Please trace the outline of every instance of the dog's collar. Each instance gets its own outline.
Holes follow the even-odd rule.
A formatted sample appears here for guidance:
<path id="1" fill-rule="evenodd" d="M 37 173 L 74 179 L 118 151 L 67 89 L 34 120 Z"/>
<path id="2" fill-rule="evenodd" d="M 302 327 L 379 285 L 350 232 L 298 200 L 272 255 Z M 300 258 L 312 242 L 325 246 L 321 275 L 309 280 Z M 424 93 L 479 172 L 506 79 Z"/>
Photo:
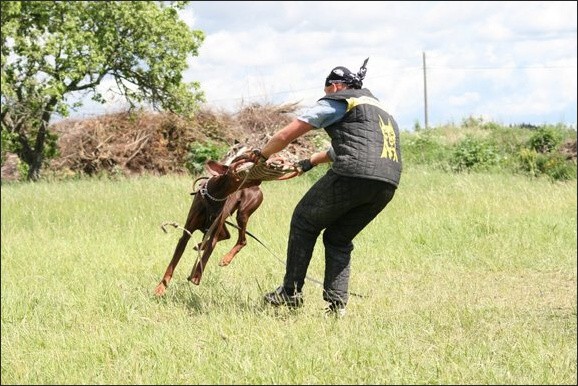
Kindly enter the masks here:
<path id="1" fill-rule="evenodd" d="M 208 191 L 208 184 L 210 180 L 210 178 L 204 185 L 200 187 L 199 191 L 203 197 L 207 197 L 212 200 L 217 202 L 221 202 L 226 200 L 229 197 L 225 197 L 220 199 L 212 196 Z"/>

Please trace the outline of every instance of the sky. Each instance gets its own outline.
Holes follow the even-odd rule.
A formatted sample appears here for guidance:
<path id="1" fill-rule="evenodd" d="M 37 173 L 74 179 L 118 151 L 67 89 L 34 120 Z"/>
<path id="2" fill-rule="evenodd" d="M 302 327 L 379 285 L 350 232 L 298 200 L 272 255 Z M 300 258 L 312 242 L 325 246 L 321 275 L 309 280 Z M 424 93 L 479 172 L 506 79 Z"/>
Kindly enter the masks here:
<path id="1" fill-rule="evenodd" d="M 189 68 L 184 74 L 185 81 L 199 81 L 206 97 L 208 106 L 234 113 L 244 106 L 254 104 L 273 104 L 298 103 L 303 110 L 322 97 L 324 80 L 332 68 L 343 65 L 356 73 L 365 59 L 369 58 L 364 84 L 388 109 L 402 130 L 413 130 L 416 126 L 425 127 L 426 115 L 429 127 L 461 123 L 470 116 L 504 125 L 525 123 L 537 125 L 561 123 L 575 128 L 577 120 L 577 2 L 535 1 L 460 1 L 370 1 L 192 1 L 179 15 L 191 28 L 206 33 L 198 56 L 189 58 Z"/>

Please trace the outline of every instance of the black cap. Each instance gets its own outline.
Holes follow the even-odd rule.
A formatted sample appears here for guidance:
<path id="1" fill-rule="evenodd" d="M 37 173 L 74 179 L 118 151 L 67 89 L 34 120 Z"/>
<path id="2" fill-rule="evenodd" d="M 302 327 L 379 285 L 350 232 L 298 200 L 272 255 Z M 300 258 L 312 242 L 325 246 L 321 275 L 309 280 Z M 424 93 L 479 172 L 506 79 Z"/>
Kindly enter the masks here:
<path id="1" fill-rule="evenodd" d="M 343 83 L 350 87 L 358 89 L 362 88 L 362 82 L 365 76 L 368 57 L 364 62 L 360 70 L 357 74 L 352 73 L 348 68 L 341 66 L 336 67 L 332 69 L 330 73 L 327 77 L 325 81 L 325 87 L 327 87 L 334 83 Z"/>
<path id="2" fill-rule="evenodd" d="M 342 66 L 334 67 L 326 79 L 326 83 L 345 83 L 349 82 L 353 80 L 354 74 L 347 68 Z"/>

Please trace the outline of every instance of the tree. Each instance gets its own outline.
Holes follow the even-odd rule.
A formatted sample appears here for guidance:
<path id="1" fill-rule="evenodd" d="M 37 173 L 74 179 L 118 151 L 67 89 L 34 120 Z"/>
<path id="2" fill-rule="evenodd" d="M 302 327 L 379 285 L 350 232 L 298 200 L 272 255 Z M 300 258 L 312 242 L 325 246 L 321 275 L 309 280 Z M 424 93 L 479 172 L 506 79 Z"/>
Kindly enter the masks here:
<path id="1" fill-rule="evenodd" d="M 104 98 L 97 88 L 105 78 L 114 80 L 119 91 L 133 108 L 148 103 L 156 110 L 166 110 L 181 114 L 190 114 L 197 110 L 204 97 L 198 82 L 184 83 L 181 74 L 187 67 L 188 55 L 198 56 L 198 50 L 204 39 L 203 31 L 191 30 L 179 17 L 177 12 L 189 2 L 183 1 L 1 1 L 1 104 L 2 155 L 10 149 L 28 166 L 27 179 L 33 181 L 38 180 L 43 162 L 55 153 L 55 135 L 49 132 L 49 122 L 54 113 L 65 117 L 69 115 L 69 108 L 79 108 L 83 102 L 67 105 L 67 98 L 73 95 L 91 96 L 93 100 L 104 103 Z"/>

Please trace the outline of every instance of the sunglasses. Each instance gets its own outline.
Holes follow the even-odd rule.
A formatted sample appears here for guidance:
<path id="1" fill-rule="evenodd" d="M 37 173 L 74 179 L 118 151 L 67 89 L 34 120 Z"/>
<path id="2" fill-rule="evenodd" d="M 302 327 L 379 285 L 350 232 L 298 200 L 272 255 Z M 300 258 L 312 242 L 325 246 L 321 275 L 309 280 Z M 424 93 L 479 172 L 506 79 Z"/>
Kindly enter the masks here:
<path id="1" fill-rule="evenodd" d="M 328 87 L 332 84 L 339 83 L 346 83 L 346 81 L 342 80 L 330 80 L 326 79 L 325 83 L 325 87 Z"/>

